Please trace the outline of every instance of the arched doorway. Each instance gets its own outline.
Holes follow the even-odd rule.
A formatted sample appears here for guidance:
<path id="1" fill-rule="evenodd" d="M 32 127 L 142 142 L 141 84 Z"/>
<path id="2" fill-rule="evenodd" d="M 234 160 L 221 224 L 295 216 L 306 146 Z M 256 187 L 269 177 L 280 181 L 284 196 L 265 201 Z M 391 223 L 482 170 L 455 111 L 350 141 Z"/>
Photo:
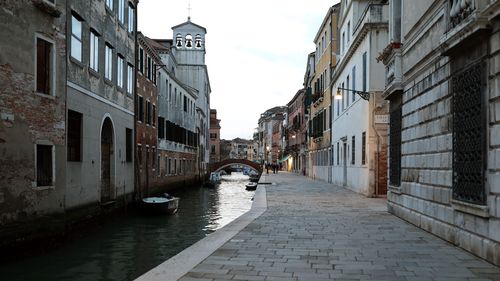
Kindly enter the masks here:
<path id="1" fill-rule="evenodd" d="M 113 125 L 109 117 L 106 117 L 103 123 L 101 133 L 101 203 L 104 203 L 112 199 L 112 191 L 113 179 L 112 177 L 114 169 L 113 138 Z"/>

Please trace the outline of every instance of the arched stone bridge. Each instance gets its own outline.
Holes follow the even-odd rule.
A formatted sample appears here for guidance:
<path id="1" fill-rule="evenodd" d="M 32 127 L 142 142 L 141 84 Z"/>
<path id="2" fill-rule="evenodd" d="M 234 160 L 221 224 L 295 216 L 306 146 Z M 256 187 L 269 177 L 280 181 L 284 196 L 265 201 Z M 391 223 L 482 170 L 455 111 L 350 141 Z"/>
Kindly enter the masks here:
<path id="1" fill-rule="evenodd" d="M 237 164 L 240 165 L 246 166 L 257 171 L 260 174 L 262 174 L 262 166 L 259 164 L 255 162 L 244 159 L 226 159 L 224 160 L 219 162 L 211 163 L 210 166 L 210 172 L 214 172 L 222 169 L 229 166 Z"/>

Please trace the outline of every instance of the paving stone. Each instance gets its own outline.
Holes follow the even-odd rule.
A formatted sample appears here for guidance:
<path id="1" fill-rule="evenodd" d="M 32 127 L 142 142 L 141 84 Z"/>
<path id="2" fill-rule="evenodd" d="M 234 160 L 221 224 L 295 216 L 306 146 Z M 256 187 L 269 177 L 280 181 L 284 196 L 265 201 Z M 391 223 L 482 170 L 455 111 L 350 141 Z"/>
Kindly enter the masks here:
<path id="1" fill-rule="evenodd" d="M 268 175 L 266 180 L 278 184 L 266 187 L 267 210 L 204 261 L 189 272 L 181 280 L 227 279 L 242 280 L 308 280 L 346 280 L 375 281 L 380 280 L 427 281 L 473 281 L 500 280 L 500 268 L 490 264 L 392 215 L 387 212 L 387 201 L 380 198 L 368 198 L 336 186 L 288 173 Z"/>

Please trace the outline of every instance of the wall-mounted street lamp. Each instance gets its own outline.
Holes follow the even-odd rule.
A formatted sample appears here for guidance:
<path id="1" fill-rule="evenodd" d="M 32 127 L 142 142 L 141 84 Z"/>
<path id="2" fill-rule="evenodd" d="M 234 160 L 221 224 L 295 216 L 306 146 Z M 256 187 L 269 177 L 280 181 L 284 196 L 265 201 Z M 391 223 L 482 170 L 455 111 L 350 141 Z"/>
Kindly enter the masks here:
<path id="1" fill-rule="evenodd" d="M 365 91 L 361 91 L 344 88 L 338 87 L 337 90 L 337 94 L 336 92 L 335 98 L 336 100 L 340 100 L 342 99 L 342 95 L 341 90 L 345 91 L 349 91 L 359 95 L 361 98 L 368 101 L 370 97 L 370 93 Z"/>

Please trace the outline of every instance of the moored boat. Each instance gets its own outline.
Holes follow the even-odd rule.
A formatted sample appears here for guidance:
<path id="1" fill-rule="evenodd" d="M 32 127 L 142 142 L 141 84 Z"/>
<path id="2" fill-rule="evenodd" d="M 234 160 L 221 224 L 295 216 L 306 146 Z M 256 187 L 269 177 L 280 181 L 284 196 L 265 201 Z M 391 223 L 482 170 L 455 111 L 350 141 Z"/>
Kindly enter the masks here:
<path id="1" fill-rule="evenodd" d="M 250 182 L 245 185 L 246 186 L 246 190 L 253 191 L 251 190 L 256 190 L 258 184 L 255 182 Z"/>
<path id="2" fill-rule="evenodd" d="M 165 192 L 162 196 L 158 197 L 149 197 L 143 198 L 141 203 L 143 210 L 149 213 L 160 214 L 172 214 L 176 213 L 179 205 L 179 197 L 174 197 L 166 193 Z"/>

